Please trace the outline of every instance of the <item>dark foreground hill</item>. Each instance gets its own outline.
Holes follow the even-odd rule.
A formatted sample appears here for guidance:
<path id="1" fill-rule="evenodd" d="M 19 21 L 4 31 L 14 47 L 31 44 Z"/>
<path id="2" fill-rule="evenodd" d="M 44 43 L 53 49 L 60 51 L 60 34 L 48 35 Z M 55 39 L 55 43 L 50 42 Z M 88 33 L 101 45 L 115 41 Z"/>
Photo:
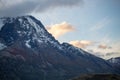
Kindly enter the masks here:
<path id="1" fill-rule="evenodd" d="M 120 80 L 120 75 L 112 74 L 93 74 L 89 75 L 81 75 L 80 77 L 72 79 L 73 80 Z"/>

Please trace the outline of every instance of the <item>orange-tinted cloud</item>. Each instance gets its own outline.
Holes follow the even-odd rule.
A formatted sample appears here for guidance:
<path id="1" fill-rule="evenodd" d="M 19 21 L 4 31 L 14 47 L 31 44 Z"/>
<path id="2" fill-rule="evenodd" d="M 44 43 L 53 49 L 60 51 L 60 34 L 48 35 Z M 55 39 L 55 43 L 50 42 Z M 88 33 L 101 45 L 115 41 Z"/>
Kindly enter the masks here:
<path id="1" fill-rule="evenodd" d="M 107 46 L 105 45 L 100 44 L 99 46 L 98 44 L 98 48 L 103 49 L 107 49 Z"/>
<path id="2" fill-rule="evenodd" d="M 113 48 L 104 44 L 100 44 L 99 46 L 98 44 L 98 48 L 103 49 L 108 49 Z"/>
<path id="3" fill-rule="evenodd" d="M 73 26 L 70 24 L 66 22 L 62 22 L 62 23 L 49 26 L 50 27 L 47 27 L 48 32 L 52 34 L 55 38 L 57 38 L 62 35 L 63 35 L 68 32 L 74 31 L 75 30 Z"/>
<path id="4" fill-rule="evenodd" d="M 70 41 L 69 43 L 73 45 L 74 46 L 78 47 L 79 48 L 86 48 L 88 46 L 92 45 L 93 42 L 85 40 L 80 40 L 82 41 L 77 40 L 75 41 Z"/>

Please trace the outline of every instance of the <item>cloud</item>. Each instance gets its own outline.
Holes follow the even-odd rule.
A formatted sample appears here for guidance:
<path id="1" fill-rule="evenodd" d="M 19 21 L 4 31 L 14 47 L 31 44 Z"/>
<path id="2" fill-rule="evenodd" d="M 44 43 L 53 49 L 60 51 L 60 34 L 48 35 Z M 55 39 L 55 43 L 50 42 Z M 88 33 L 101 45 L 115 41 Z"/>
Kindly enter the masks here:
<path id="1" fill-rule="evenodd" d="M 99 46 L 98 44 L 98 48 L 103 49 L 109 49 L 113 48 L 104 44 L 100 44 Z"/>
<path id="2" fill-rule="evenodd" d="M 76 40 L 74 41 L 73 41 L 68 42 L 74 46 L 78 47 L 79 48 L 85 48 L 93 44 L 93 42 L 85 40 L 80 40 L 82 41 Z"/>
<path id="3" fill-rule="evenodd" d="M 61 35 L 65 35 L 64 34 L 75 30 L 73 26 L 70 24 L 66 22 L 62 22 L 62 23 L 49 26 L 50 27 L 46 27 L 49 33 L 50 33 L 56 38 L 60 37 Z"/>
<path id="4" fill-rule="evenodd" d="M 83 1 L 81 0 L 0 0 L 0 16 L 10 16 L 23 15 L 28 14 L 34 12 L 43 12 L 49 9 L 53 9 L 57 7 L 70 7 L 78 5 L 83 3 Z"/>
<path id="5" fill-rule="evenodd" d="M 109 17 L 106 17 L 104 18 L 92 27 L 91 28 L 90 30 L 93 31 L 99 30 L 106 26 L 109 22 L 110 24 L 110 19 L 107 18 Z"/>

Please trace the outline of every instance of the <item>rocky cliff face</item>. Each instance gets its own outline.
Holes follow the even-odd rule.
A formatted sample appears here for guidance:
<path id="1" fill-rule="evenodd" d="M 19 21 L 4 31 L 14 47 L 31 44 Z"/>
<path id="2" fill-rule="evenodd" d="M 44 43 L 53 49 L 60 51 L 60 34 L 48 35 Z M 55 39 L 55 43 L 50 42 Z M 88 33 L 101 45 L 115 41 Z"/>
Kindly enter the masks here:
<path id="1" fill-rule="evenodd" d="M 20 16 L 22 17 L 17 17 L 13 18 L 9 17 L 0 18 L 0 79 L 3 80 L 51 80 L 64 80 L 69 78 L 74 77 L 80 74 L 97 73 L 114 73 L 116 72 L 112 69 L 113 67 L 108 62 L 102 59 L 90 54 L 87 52 L 81 49 L 75 47 L 67 43 L 60 44 L 51 34 L 47 32 L 47 31 L 39 20 L 36 19 L 32 16 Z"/>

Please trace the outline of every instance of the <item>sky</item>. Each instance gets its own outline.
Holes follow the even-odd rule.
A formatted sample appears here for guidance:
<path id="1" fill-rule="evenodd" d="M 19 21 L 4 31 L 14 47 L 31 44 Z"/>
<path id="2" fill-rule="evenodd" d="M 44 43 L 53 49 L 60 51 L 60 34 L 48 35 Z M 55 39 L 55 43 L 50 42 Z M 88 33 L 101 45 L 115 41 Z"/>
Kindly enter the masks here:
<path id="1" fill-rule="evenodd" d="M 7 16 L 15 16 L 28 15 L 32 15 L 41 21 L 48 31 L 49 32 L 58 40 L 61 42 L 59 43 L 66 42 L 67 42 L 75 46 L 83 49 L 97 56 L 101 57 L 105 59 L 108 59 L 112 57 L 120 57 L 120 11 L 120 0 L 10 0 L 12 1 L 6 0 L 0 0 L 0 17 Z"/>

